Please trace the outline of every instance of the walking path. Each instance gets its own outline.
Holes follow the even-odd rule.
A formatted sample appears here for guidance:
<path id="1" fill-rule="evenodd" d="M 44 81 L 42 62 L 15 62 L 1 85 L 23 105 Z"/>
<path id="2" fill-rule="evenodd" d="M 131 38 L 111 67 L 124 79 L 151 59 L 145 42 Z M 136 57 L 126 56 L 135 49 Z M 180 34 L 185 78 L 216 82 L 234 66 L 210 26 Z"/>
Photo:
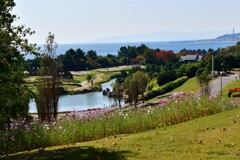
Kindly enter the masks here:
<path id="1" fill-rule="evenodd" d="M 210 95 L 212 96 L 217 95 L 221 90 L 221 86 L 222 88 L 224 87 L 229 83 L 236 80 L 237 73 L 236 72 L 230 75 L 224 76 L 222 76 L 222 87 L 221 84 L 221 77 L 219 77 L 211 82 L 210 85 L 211 91 Z"/>
<path id="2" fill-rule="evenodd" d="M 92 88 L 91 87 L 90 81 L 89 83 L 86 79 L 85 82 L 84 80 L 81 84 L 81 87 L 76 88 L 74 89 L 75 91 L 80 90 Z M 104 74 L 99 74 L 95 76 L 97 77 L 94 79 L 94 81 L 95 83 L 101 80 L 102 80 L 102 78 Z"/>

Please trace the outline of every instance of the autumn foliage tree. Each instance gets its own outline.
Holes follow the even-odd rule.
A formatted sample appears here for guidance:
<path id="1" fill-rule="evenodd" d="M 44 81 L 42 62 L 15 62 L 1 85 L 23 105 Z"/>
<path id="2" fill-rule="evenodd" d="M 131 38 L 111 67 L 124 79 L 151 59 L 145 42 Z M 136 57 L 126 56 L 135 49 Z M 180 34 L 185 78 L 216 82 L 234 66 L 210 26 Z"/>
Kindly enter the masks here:
<path id="1" fill-rule="evenodd" d="M 162 62 L 167 63 L 173 61 L 176 57 L 176 56 L 172 50 L 164 51 L 166 50 L 161 50 L 155 53 L 156 55 L 157 60 L 161 60 Z"/>

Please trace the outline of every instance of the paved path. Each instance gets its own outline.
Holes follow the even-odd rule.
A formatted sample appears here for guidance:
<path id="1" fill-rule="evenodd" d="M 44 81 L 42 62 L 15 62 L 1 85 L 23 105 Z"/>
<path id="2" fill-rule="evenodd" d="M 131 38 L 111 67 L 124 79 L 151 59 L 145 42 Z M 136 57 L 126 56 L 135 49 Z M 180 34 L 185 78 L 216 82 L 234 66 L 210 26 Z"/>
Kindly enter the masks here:
<path id="1" fill-rule="evenodd" d="M 221 91 L 221 79 L 219 76 L 218 78 L 210 83 L 211 93 L 212 97 L 213 96 L 217 94 Z M 233 73 L 233 74 L 226 76 L 222 76 L 222 88 L 228 84 L 229 83 L 236 80 L 237 73 Z"/>

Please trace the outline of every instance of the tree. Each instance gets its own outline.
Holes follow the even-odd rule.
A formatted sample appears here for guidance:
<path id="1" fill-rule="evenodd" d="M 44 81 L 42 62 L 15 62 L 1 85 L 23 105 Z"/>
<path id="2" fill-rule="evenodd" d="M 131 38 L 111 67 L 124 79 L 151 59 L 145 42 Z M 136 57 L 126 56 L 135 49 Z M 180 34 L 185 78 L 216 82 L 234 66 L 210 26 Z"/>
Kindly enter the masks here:
<path id="1" fill-rule="evenodd" d="M 96 79 L 96 75 L 93 73 L 88 73 L 86 77 L 87 81 L 90 82 L 91 82 L 91 86 L 93 89 L 94 81 L 95 77 Z"/>
<path id="2" fill-rule="evenodd" d="M 145 60 L 145 62 L 143 63 L 148 64 L 156 64 L 157 63 L 156 56 L 154 51 L 150 49 L 149 49 L 145 51 L 143 56 Z"/>
<path id="3" fill-rule="evenodd" d="M 86 57 L 94 60 L 97 58 L 97 54 L 96 51 L 91 50 L 87 52 Z"/>
<path id="4" fill-rule="evenodd" d="M 123 95 L 124 89 L 123 84 L 122 84 L 119 82 L 115 82 L 113 85 L 113 93 L 114 97 L 117 101 L 119 106 L 120 109 L 121 107 L 121 101 L 123 97 Z"/>
<path id="5" fill-rule="evenodd" d="M 196 74 L 196 70 L 197 72 L 198 68 L 196 64 L 191 64 L 187 65 L 187 67 L 185 68 L 185 72 L 188 77 L 191 78 L 195 76 Z"/>
<path id="6" fill-rule="evenodd" d="M 135 108 L 138 102 L 139 89 L 138 88 L 136 77 L 133 76 L 133 74 L 129 75 L 124 81 L 124 88 L 125 92 L 128 97 L 128 102 L 131 104 L 133 101 Z"/>
<path id="7" fill-rule="evenodd" d="M 173 61 L 176 57 L 176 56 L 172 50 L 167 51 L 161 50 L 155 53 L 156 55 L 157 60 L 161 60 L 162 62 L 167 63 Z"/>
<path id="8" fill-rule="evenodd" d="M 147 86 L 147 85 L 150 80 L 149 76 L 145 73 L 140 71 L 138 71 L 132 75 L 136 78 L 139 91 L 139 92 L 141 95 L 143 103 L 144 103 L 144 94 L 146 90 Z"/>
<path id="9" fill-rule="evenodd" d="M 76 48 L 76 51 L 72 49 L 67 50 L 65 54 L 61 55 L 58 56 L 58 60 L 59 59 L 62 61 L 64 68 L 65 71 L 73 71 L 86 70 L 86 61 L 85 52 L 78 48 L 77 50 Z"/>
<path id="10" fill-rule="evenodd" d="M 210 76 L 207 70 L 202 68 L 200 70 L 199 68 L 197 72 L 196 73 L 196 78 L 197 82 L 200 86 L 201 90 L 202 93 L 208 95 L 210 94 L 210 89 L 209 84 L 210 80 Z"/>
<path id="11" fill-rule="evenodd" d="M 136 107 L 137 104 L 139 99 L 138 98 L 139 95 L 143 96 L 142 97 L 143 103 L 144 101 L 144 93 L 146 89 L 149 79 L 148 75 L 140 71 L 138 71 L 130 75 L 125 79 L 124 84 L 125 93 L 128 95 L 128 99 L 129 103 L 133 102 L 135 107 Z"/>
<path id="12" fill-rule="evenodd" d="M 20 118 L 28 116 L 28 104 L 30 100 L 33 96 L 33 93 L 29 91 L 27 87 L 24 86 L 23 72 L 24 56 L 21 52 L 32 53 L 36 53 L 35 45 L 30 45 L 26 37 L 34 33 L 28 27 L 26 30 L 24 26 L 15 26 L 12 24 L 16 21 L 17 17 L 11 13 L 12 10 L 16 3 L 12 0 L 2 0 L 0 3 L 0 127 L 1 129 L 5 123 L 10 127 L 11 120 Z"/>
<path id="13" fill-rule="evenodd" d="M 61 63 L 57 61 L 56 56 L 57 43 L 54 40 L 54 34 L 50 33 L 49 32 L 45 45 L 44 43 L 45 50 L 43 54 L 42 55 L 41 64 L 40 77 L 38 83 L 38 97 L 36 101 L 37 103 L 38 116 L 41 122 L 42 121 L 51 121 L 57 118 L 58 108 L 58 103 L 61 83 L 60 76 Z"/>

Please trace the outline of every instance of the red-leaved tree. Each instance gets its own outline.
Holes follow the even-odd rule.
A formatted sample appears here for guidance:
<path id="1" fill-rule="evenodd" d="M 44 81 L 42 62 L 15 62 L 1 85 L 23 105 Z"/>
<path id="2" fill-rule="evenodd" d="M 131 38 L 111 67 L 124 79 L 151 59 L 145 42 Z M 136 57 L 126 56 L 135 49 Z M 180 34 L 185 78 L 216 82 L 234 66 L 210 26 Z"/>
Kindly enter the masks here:
<path id="1" fill-rule="evenodd" d="M 161 60 L 162 62 L 167 63 L 173 61 L 176 57 L 176 56 L 172 50 L 164 51 L 166 50 L 161 50 L 155 53 L 157 58 L 157 60 Z"/>

